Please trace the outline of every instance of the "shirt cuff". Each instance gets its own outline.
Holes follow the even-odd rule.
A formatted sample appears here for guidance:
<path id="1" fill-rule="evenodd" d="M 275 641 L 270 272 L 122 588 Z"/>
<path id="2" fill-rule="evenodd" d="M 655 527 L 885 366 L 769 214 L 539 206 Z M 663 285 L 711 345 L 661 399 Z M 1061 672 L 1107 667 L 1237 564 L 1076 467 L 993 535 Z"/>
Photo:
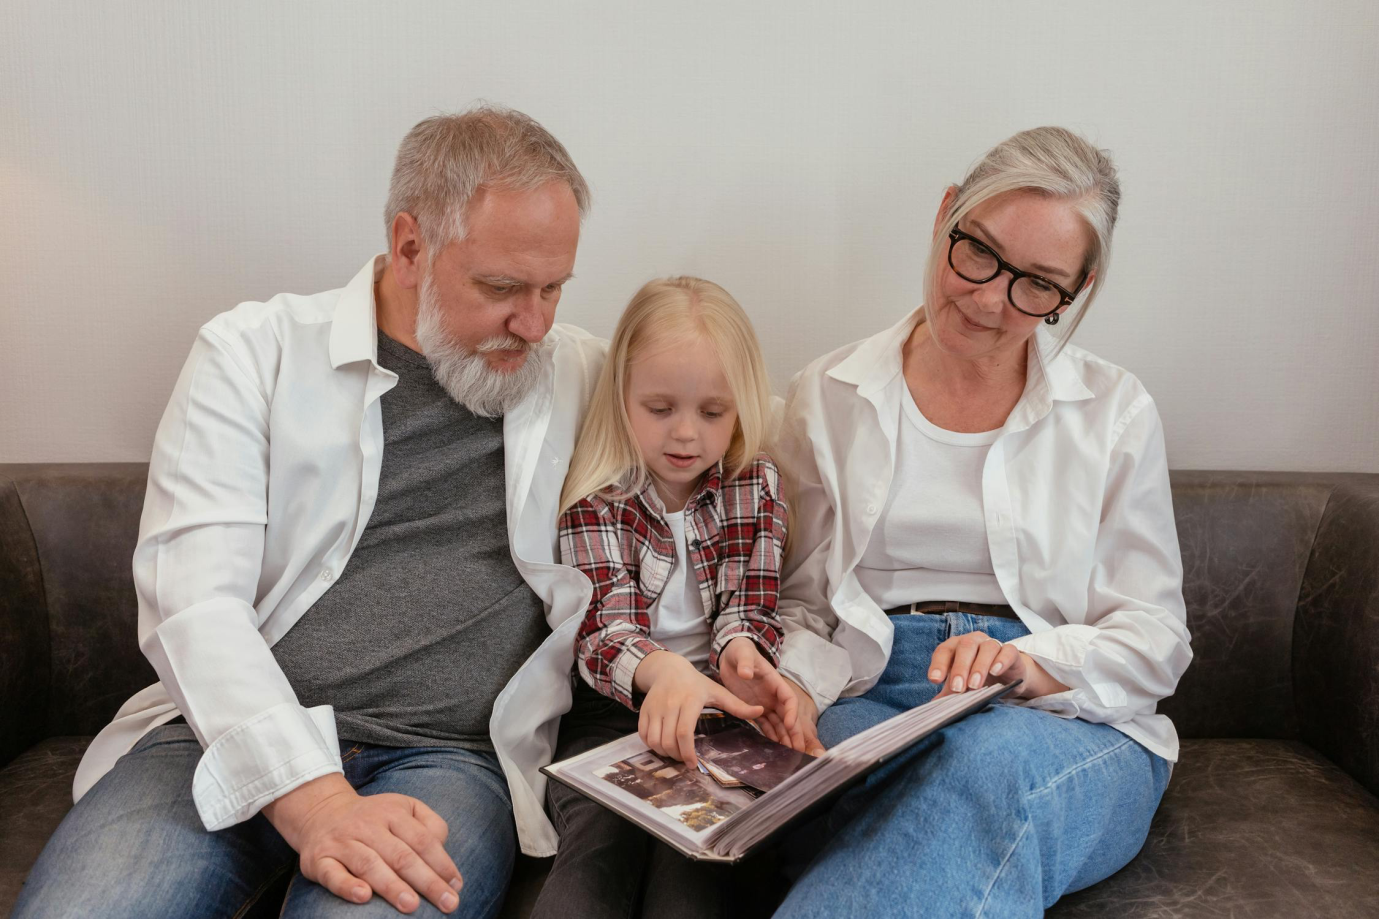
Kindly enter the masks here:
<path id="1" fill-rule="evenodd" d="M 634 711 L 640 710 L 634 680 L 635 673 L 642 660 L 654 651 L 666 650 L 662 645 L 650 639 L 638 637 L 624 640 L 612 668 L 611 681 L 615 699 L 626 705 Z"/>
<path id="2" fill-rule="evenodd" d="M 747 637 L 752 640 L 762 657 L 774 667 L 778 667 L 780 658 L 779 649 L 770 647 L 754 623 L 741 618 L 738 622 L 723 628 L 714 634 L 711 644 L 708 663 L 712 673 L 717 673 L 719 668 L 719 660 L 728 643 L 739 637 Z M 780 634 L 779 626 L 775 626 L 776 634 Z"/>
<path id="3" fill-rule="evenodd" d="M 214 831 L 238 824 L 255 815 L 261 808 L 307 782 L 327 774 L 343 772 L 333 712 L 328 704 L 307 709 L 295 703 L 283 702 L 231 728 L 204 751 L 193 776 L 193 799 L 206 830 Z"/>
<path id="4" fill-rule="evenodd" d="M 1125 719 L 1125 714 L 1119 711 L 1129 704 L 1127 691 L 1115 681 L 1116 674 L 1103 672 L 1103 667 L 1087 667 L 1091 643 L 1101 633 L 1097 627 L 1083 624 L 1068 624 L 1014 639 L 1009 643 L 1036 660 L 1051 676 L 1072 689 L 1068 692 L 1058 693 L 1043 698 L 1051 699 L 1070 698 L 1060 703 L 1050 703 L 1054 707 L 1034 706 L 1050 711 L 1059 706 L 1074 705 L 1077 711 L 1068 717 L 1078 717 L 1097 722 L 1112 722 Z"/>
<path id="5" fill-rule="evenodd" d="M 798 684 L 808 692 L 819 713 L 835 702 L 850 680 L 852 673 L 850 656 L 846 650 L 806 629 L 786 631 L 782 647 L 778 671 Z"/>

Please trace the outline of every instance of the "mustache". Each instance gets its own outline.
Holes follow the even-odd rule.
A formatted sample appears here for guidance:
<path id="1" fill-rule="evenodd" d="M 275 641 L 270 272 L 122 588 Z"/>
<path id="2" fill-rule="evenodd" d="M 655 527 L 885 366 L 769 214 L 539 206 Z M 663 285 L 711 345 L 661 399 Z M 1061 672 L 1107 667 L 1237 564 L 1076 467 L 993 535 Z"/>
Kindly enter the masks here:
<path id="1" fill-rule="evenodd" d="M 529 351 L 534 347 L 532 343 L 515 335 L 509 334 L 494 336 L 484 340 L 475 348 L 475 352 L 482 354 L 497 351 L 518 351 L 525 352 Z"/>

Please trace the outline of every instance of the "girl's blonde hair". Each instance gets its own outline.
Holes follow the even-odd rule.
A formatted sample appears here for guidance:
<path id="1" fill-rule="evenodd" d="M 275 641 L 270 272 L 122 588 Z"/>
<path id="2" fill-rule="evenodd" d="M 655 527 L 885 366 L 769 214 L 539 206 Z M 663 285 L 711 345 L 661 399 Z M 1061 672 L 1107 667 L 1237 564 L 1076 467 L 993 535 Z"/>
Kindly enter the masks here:
<path id="1" fill-rule="evenodd" d="M 1107 151 L 1101 150 L 1073 132 L 1061 127 L 1041 127 L 1019 132 L 993 148 L 967 173 L 935 234 L 925 276 L 925 303 L 939 303 L 937 282 L 942 266 L 947 265 L 949 235 L 960 219 L 984 202 L 1008 192 L 1029 191 L 1070 202 L 1079 214 L 1090 232 L 1091 241 L 1083 263 L 1084 274 L 1097 273 L 1082 301 L 1082 306 L 1063 327 L 1060 346 L 1069 340 L 1105 284 L 1114 227 L 1117 220 L 1121 191 L 1116 168 Z"/>
<path id="2" fill-rule="evenodd" d="M 602 493 L 626 497 L 645 489 L 650 477 L 635 440 L 625 402 L 630 364 L 661 348 L 698 337 L 708 341 L 717 355 L 735 402 L 738 421 L 723 461 L 725 479 L 732 479 L 747 469 L 766 444 L 771 422 L 771 387 L 754 327 L 736 300 L 719 285 L 699 278 L 683 276 L 652 280 L 635 294 L 620 318 L 560 495 L 560 514 L 590 494 Z"/>

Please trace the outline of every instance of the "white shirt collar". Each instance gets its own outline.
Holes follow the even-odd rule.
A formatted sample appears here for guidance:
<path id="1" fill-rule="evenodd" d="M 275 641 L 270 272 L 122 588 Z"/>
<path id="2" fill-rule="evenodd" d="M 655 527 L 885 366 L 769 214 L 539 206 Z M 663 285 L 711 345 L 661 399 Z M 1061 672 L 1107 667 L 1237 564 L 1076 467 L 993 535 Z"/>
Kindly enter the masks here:
<path id="1" fill-rule="evenodd" d="M 1020 426 L 1025 427 L 1048 412 L 1053 401 L 1078 401 L 1091 398 L 1093 394 L 1081 378 L 1072 362 L 1060 351 L 1057 338 L 1041 324 L 1030 341 L 1025 396 L 1014 414 L 1034 413 Z M 857 386 L 859 395 L 869 397 L 889 384 L 902 370 L 902 347 L 921 318 L 923 306 L 913 311 L 896 324 L 861 343 L 851 355 L 827 372 L 829 377 Z"/>
<path id="2" fill-rule="evenodd" d="M 329 352 L 332 368 L 337 369 L 346 364 L 364 360 L 377 364 L 377 324 L 374 285 L 381 276 L 386 265 L 386 255 L 380 254 L 370 259 L 344 288 L 336 305 L 330 337 Z"/>

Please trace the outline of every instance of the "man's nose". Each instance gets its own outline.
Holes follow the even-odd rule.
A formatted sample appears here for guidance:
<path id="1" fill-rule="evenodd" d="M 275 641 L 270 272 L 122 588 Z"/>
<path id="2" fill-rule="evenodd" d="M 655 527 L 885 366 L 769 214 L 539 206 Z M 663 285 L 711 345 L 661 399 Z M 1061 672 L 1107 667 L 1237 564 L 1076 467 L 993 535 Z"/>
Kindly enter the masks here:
<path id="1" fill-rule="evenodd" d="M 528 287 L 515 299 L 514 312 L 507 324 L 508 331 L 528 342 L 534 344 L 542 340 L 549 331 L 553 320 L 553 312 L 541 298 L 540 291 Z"/>

